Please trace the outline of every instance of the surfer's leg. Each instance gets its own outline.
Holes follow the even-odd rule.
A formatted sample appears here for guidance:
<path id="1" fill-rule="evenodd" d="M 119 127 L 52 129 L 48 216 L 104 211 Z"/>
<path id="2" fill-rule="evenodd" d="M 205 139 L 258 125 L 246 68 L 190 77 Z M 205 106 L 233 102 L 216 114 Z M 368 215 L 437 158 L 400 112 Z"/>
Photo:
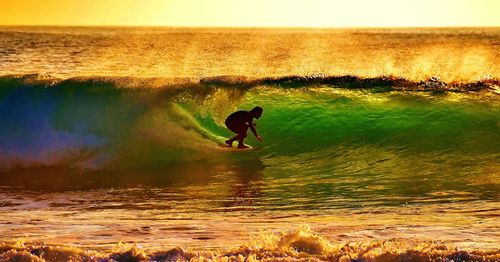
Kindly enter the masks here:
<path id="1" fill-rule="evenodd" d="M 237 134 L 236 136 L 225 141 L 226 144 L 230 147 L 231 147 L 233 142 L 240 139 L 240 134 L 242 133 L 246 133 L 247 128 L 245 126 L 241 126 L 235 125 L 236 124 L 230 122 L 226 122 L 226 127 L 227 125 L 228 129 Z"/>
<path id="2" fill-rule="evenodd" d="M 232 146 L 232 143 L 237 140 L 239 141 L 238 148 L 248 148 L 248 147 L 244 145 L 243 140 L 247 137 L 247 133 L 248 127 L 246 126 L 237 126 L 227 125 L 229 129 L 237 134 L 236 136 L 225 141 L 225 142 L 228 146 Z"/>
<path id="3" fill-rule="evenodd" d="M 230 139 L 225 141 L 226 144 L 231 147 L 233 142 L 239 139 L 239 135 L 234 136 L 236 137 L 230 138 Z"/>
<path id="4" fill-rule="evenodd" d="M 246 130 L 245 133 L 242 133 L 238 134 L 238 142 L 239 140 L 238 148 L 248 148 L 248 146 L 244 145 L 243 140 L 247 137 Z"/>

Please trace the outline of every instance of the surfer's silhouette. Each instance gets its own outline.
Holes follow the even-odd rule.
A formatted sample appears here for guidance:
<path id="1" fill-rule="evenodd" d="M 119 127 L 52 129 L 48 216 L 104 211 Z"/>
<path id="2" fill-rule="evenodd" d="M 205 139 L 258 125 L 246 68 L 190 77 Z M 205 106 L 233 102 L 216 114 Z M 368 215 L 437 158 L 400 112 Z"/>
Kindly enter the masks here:
<path id="1" fill-rule="evenodd" d="M 225 123 L 228 129 L 237 134 L 236 136 L 225 141 L 226 144 L 231 147 L 234 141 L 238 140 L 239 143 L 238 146 L 239 149 L 248 148 L 242 141 L 247 137 L 247 131 L 249 127 L 253 133 L 257 139 L 257 140 L 262 141 L 262 139 L 257 133 L 255 126 L 257 126 L 253 122 L 253 118 L 259 119 L 262 114 L 263 110 L 262 108 L 257 106 L 250 111 L 238 111 L 230 115 L 226 118 Z"/>

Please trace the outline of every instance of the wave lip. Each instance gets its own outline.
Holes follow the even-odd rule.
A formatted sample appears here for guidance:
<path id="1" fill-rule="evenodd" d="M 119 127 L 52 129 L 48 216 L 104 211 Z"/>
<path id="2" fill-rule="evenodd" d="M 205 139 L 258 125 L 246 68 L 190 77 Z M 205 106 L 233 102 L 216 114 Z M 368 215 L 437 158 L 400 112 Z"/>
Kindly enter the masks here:
<path id="1" fill-rule="evenodd" d="M 292 88 L 308 87 L 318 85 L 326 85 L 339 88 L 359 89 L 383 88 L 389 91 L 440 91 L 463 92 L 487 90 L 500 94 L 500 79 L 489 77 L 469 82 L 446 82 L 437 77 L 432 77 L 416 81 L 397 76 L 391 76 L 366 77 L 351 75 L 334 76 L 322 75 L 297 75 L 273 77 L 251 77 L 235 75 L 227 75 L 203 77 L 153 77 L 149 78 L 121 76 L 86 76 L 63 79 L 44 74 L 28 74 L 26 75 L 8 75 L 0 76 L 0 87 L 5 88 L 4 85 L 50 87 L 79 85 L 91 87 L 109 85 L 119 88 L 178 88 L 200 86 L 213 86 L 240 87 L 250 88 L 263 85 Z"/>

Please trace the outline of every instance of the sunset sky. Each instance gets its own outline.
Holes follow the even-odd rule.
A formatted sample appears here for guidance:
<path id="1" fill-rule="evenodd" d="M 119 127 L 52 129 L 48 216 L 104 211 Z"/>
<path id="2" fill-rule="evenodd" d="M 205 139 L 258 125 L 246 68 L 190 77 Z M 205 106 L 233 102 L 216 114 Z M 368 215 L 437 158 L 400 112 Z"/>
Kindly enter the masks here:
<path id="1" fill-rule="evenodd" d="M 204 27 L 220 26 L 225 27 L 388 27 L 469 26 L 500 26 L 500 0 L 21 0 L 0 0 L 0 25 L 134 25 Z"/>

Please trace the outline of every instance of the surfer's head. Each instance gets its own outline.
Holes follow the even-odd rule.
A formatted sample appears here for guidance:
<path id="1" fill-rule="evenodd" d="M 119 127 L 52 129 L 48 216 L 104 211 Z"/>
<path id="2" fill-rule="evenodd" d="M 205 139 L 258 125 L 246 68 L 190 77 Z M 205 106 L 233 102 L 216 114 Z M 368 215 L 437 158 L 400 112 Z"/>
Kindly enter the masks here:
<path id="1" fill-rule="evenodd" d="M 263 110 L 261 107 L 257 106 L 258 107 L 254 107 L 250 112 L 252 116 L 253 117 L 257 119 L 259 119 L 262 114 Z"/>

